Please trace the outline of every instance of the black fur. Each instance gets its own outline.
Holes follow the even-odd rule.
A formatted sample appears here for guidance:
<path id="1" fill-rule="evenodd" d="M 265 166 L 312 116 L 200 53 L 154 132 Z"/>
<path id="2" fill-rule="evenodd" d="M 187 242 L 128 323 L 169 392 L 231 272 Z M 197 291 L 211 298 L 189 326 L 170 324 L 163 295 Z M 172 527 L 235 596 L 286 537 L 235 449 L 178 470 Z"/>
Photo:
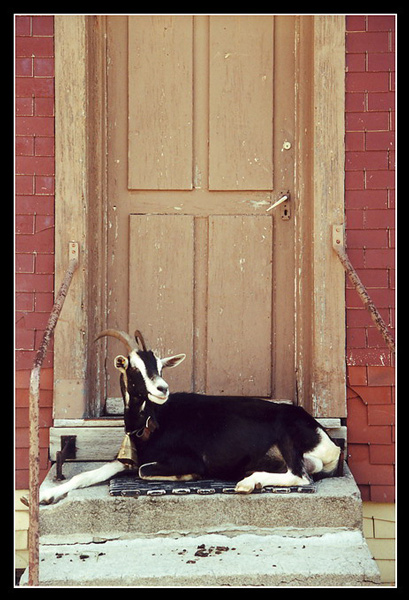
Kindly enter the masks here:
<path id="1" fill-rule="evenodd" d="M 173 393 L 164 405 L 156 405 L 147 400 L 143 411 L 133 410 L 127 414 L 126 429 L 134 432 L 133 437 L 137 450 L 141 476 L 179 476 L 191 474 L 199 478 L 210 477 L 233 480 L 242 478 L 246 473 L 261 470 L 280 473 L 288 467 L 299 478 L 305 474 L 303 454 L 315 448 L 320 440 L 317 429 L 322 427 L 303 408 L 283 403 L 276 403 L 256 398 L 208 396 L 190 393 Z M 143 439 L 140 433 L 149 416 L 157 426 L 147 441 Z M 136 405 L 143 406 L 139 398 Z"/>

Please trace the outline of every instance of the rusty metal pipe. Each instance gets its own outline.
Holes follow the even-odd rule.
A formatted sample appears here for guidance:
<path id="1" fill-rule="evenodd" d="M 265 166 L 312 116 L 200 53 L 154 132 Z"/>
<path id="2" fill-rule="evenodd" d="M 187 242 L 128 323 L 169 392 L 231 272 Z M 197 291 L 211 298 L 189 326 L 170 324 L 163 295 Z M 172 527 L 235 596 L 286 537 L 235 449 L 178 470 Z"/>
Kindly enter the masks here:
<path id="1" fill-rule="evenodd" d="M 73 242 L 69 243 L 70 254 L 70 260 L 61 286 L 55 300 L 41 344 L 36 355 L 30 377 L 29 404 L 29 418 L 30 422 L 29 433 L 29 531 L 28 535 L 29 553 L 29 574 L 28 585 L 33 586 L 39 586 L 39 465 L 40 459 L 39 448 L 39 411 L 40 375 L 42 364 L 46 355 L 51 337 L 53 333 L 63 306 L 74 273 L 78 266 L 78 243 Z"/>

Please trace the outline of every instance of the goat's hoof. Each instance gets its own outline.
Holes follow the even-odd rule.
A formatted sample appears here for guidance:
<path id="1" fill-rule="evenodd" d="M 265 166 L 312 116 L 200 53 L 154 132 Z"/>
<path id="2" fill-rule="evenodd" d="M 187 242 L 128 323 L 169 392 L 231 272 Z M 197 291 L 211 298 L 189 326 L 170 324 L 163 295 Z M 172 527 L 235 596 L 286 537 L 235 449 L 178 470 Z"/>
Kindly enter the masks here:
<path id="1" fill-rule="evenodd" d="M 254 489 L 254 483 L 248 479 L 251 479 L 249 478 L 245 478 L 236 484 L 235 488 L 235 492 L 238 493 L 248 494 L 252 492 Z"/>

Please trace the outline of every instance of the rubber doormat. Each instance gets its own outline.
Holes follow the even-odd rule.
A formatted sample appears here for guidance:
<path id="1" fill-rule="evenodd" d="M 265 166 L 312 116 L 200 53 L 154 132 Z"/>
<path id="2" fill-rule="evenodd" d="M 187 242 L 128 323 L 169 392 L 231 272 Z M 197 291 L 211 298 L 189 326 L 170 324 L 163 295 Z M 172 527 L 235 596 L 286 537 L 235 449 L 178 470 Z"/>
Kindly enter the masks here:
<path id="1" fill-rule="evenodd" d="M 196 494 L 200 495 L 227 494 L 236 494 L 235 489 L 236 482 L 216 480 L 211 479 L 198 481 L 184 482 L 145 481 L 140 479 L 135 475 L 129 474 L 112 478 L 109 483 L 109 492 L 111 496 L 136 497 L 145 495 L 148 496 L 181 495 Z M 292 486 L 288 487 L 266 486 L 260 490 L 256 489 L 251 493 L 256 494 L 270 493 L 275 494 L 306 493 L 316 493 L 316 484 L 312 483 L 305 486 Z"/>

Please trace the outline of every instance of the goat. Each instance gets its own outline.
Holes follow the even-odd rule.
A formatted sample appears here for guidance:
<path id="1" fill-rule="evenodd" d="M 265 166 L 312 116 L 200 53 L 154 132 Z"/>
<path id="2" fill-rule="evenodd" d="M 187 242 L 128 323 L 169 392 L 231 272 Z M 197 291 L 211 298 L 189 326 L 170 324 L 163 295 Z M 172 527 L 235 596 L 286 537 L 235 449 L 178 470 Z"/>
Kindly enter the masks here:
<path id="1" fill-rule="evenodd" d="M 319 423 L 301 407 L 252 397 L 211 396 L 194 393 L 169 393 L 169 386 L 162 377 L 162 370 L 167 367 L 177 367 L 187 356 L 182 354 L 162 359 L 148 349 L 140 332 L 135 331 L 135 340 L 125 332 L 109 329 L 101 332 L 97 338 L 111 336 L 123 342 L 127 350 L 127 356 L 118 355 L 113 361 L 120 374 L 120 385 L 124 403 L 125 438 L 131 446 L 131 452 L 119 453 L 117 459 L 97 469 L 77 475 L 60 485 L 40 492 L 40 502 L 49 503 L 58 500 L 71 490 L 102 482 L 128 468 L 137 468 L 140 479 L 184 481 L 211 478 L 239 481 L 234 489 L 239 493 L 250 493 L 256 488 L 267 486 L 301 486 L 309 484 L 313 478 L 333 475 L 338 465 L 340 451 Z"/>

